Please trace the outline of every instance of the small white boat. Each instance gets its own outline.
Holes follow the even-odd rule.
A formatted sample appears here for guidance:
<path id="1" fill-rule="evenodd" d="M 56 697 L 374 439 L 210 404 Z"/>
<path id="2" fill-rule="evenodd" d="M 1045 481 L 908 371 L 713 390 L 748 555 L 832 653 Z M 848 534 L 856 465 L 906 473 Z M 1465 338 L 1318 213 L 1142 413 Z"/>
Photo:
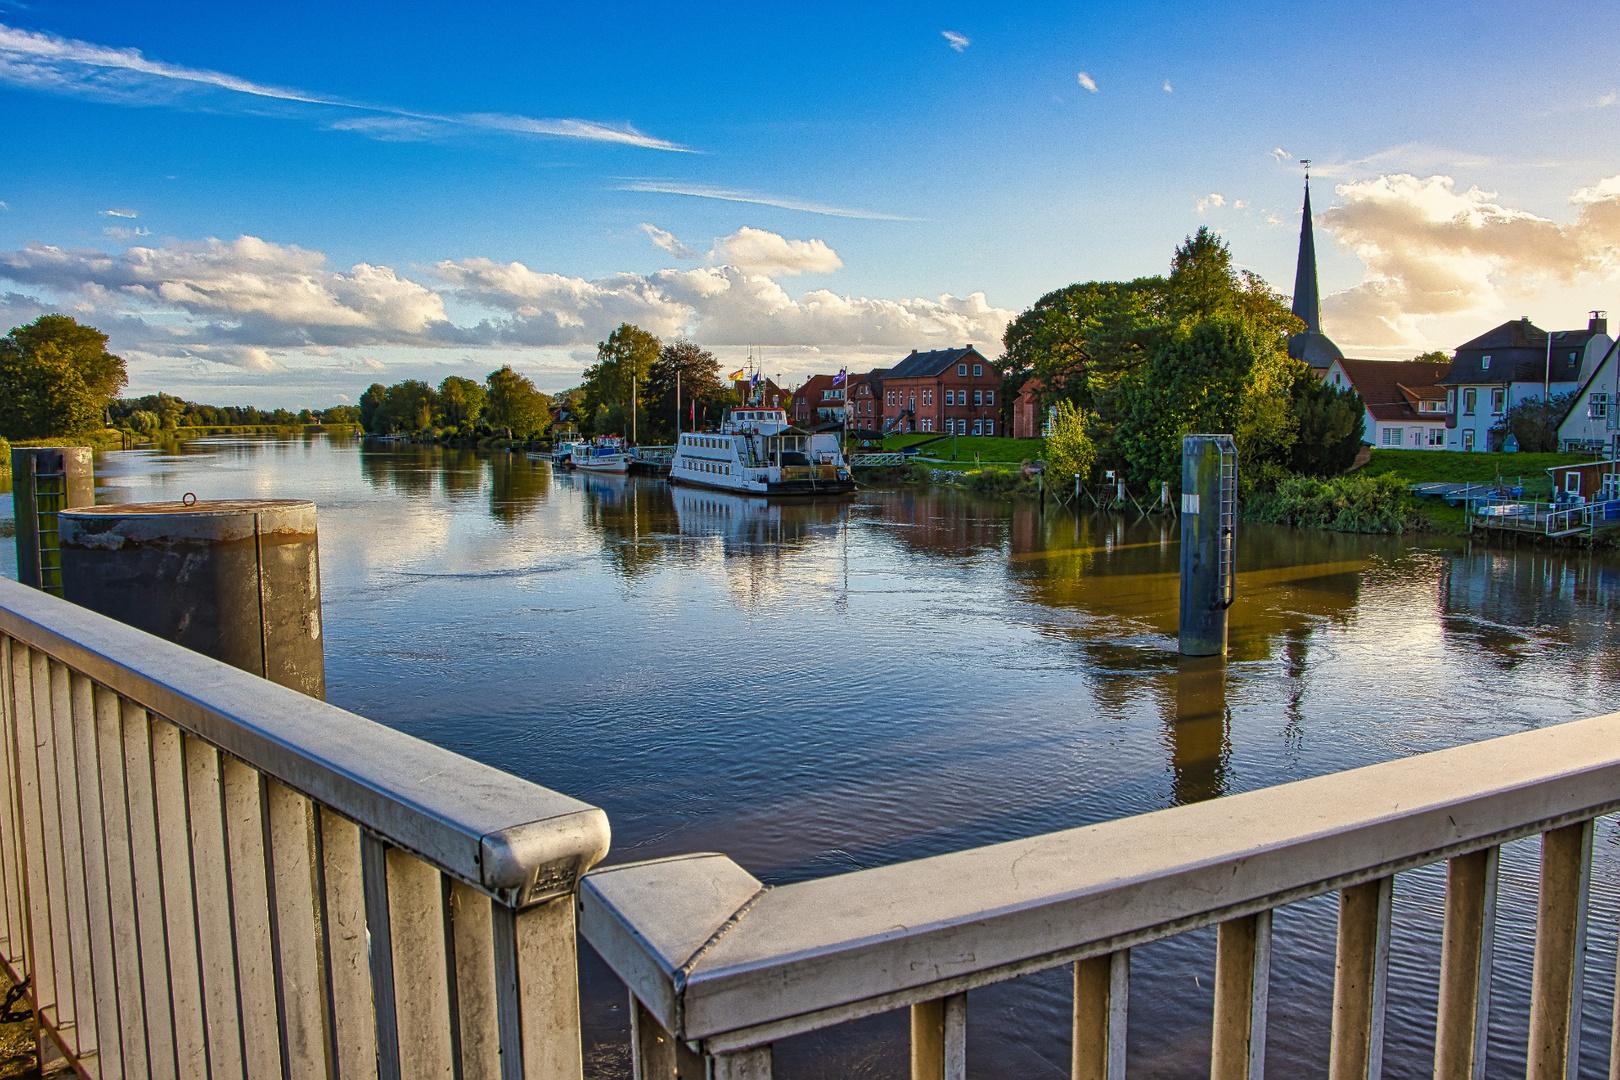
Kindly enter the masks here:
<path id="1" fill-rule="evenodd" d="M 631 456 L 622 439 L 616 436 L 597 436 L 587 444 L 575 444 L 570 454 L 570 463 L 576 469 L 590 472 L 607 473 L 628 473 Z"/>
<path id="2" fill-rule="evenodd" d="M 681 433 L 671 462 L 670 483 L 752 494 L 773 495 L 839 494 L 853 491 L 856 485 L 840 450 L 837 434 L 812 434 L 791 426 L 783 409 L 741 407 L 729 411 L 717 433 Z"/>

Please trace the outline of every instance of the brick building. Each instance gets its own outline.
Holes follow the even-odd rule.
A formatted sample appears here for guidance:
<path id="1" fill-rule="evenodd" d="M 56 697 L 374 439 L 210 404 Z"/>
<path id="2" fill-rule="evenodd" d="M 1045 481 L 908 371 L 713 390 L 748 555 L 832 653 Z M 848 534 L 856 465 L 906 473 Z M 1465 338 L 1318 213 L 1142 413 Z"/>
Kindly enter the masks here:
<path id="1" fill-rule="evenodd" d="M 1013 409 L 1013 438 L 1034 438 L 1043 436 L 1046 425 L 1046 419 L 1042 412 L 1040 402 L 1043 386 L 1039 379 L 1029 378 L 1023 385 L 1016 397 Z"/>
<path id="2" fill-rule="evenodd" d="M 999 430 L 999 408 L 996 399 L 1001 380 L 986 358 L 970 344 L 962 348 L 913 353 L 885 373 L 881 381 L 881 414 L 885 432 L 931 432 L 976 435 L 1007 434 Z"/>

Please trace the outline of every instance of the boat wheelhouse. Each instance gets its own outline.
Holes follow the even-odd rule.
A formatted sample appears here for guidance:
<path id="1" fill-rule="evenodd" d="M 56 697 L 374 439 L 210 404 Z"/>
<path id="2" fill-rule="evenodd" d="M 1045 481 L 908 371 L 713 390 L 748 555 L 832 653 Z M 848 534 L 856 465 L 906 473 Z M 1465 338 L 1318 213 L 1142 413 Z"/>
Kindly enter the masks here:
<path id="1" fill-rule="evenodd" d="M 740 408 L 729 410 L 718 432 L 693 432 L 680 434 L 671 463 L 670 482 L 747 493 L 778 495 L 841 494 L 855 489 L 855 484 L 839 447 L 837 436 L 829 433 L 812 434 L 792 426 L 781 408 Z"/>

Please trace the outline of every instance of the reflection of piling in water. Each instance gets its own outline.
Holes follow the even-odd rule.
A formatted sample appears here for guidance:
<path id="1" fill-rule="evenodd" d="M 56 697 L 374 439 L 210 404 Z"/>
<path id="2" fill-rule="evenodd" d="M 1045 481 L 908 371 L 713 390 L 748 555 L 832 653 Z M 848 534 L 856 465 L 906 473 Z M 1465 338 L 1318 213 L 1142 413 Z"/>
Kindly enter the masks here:
<path id="1" fill-rule="evenodd" d="M 61 513 L 64 599 L 321 700 L 325 691 L 315 505 L 293 500 L 242 500 L 214 502 L 126 504 L 83 508 Z"/>
<path id="2" fill-rule="evenodd" d="M 1179 657 L 1176 679 L 1175 714 L 1169 726 L 1172 773 L 1172 797 L 1178 805 L 1219 797 L 1226 793 L 1227 781 L 1226 771 L 1229 752 L 1224 657 Z"/>
<path id="3" fill-rule="evenodd" d="M 1188 435 L 1184 436 L 1182 492 L 1179 626 L 1178 631 L 1179 652 L 1186 656 L 1224 655 L 1227 650 L 1227 611 L 1234 598 L 1235 543 L 1236 452 L 1230 435 Z"/>
<path id="4" fill-rule="evenodd" d="M 89 446 L 13 447 L 11 458 L 18 581 L 58 596 L 62 595 L 57 515 L 61 510 L 94 504 L 93 457 Z"/>

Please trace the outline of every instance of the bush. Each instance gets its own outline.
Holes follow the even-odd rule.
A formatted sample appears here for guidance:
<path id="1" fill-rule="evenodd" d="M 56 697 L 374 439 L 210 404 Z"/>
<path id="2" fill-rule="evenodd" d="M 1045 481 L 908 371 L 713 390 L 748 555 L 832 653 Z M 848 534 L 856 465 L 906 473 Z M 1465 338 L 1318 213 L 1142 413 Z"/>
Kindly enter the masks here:
<path id="1" fill-rule="evenodd" d="M 1270 490 L 1259 490 L 1259 483 L 1245 502 L 1245 514 L 1249 519 L 1345 532 L 1376 533 L 1400 533 L 1421 523 L 1404 481 L 1393 475 L 1371 476 L 1359 473 L 1322 480 L 1289 474 L 1279 479 Z"/>

